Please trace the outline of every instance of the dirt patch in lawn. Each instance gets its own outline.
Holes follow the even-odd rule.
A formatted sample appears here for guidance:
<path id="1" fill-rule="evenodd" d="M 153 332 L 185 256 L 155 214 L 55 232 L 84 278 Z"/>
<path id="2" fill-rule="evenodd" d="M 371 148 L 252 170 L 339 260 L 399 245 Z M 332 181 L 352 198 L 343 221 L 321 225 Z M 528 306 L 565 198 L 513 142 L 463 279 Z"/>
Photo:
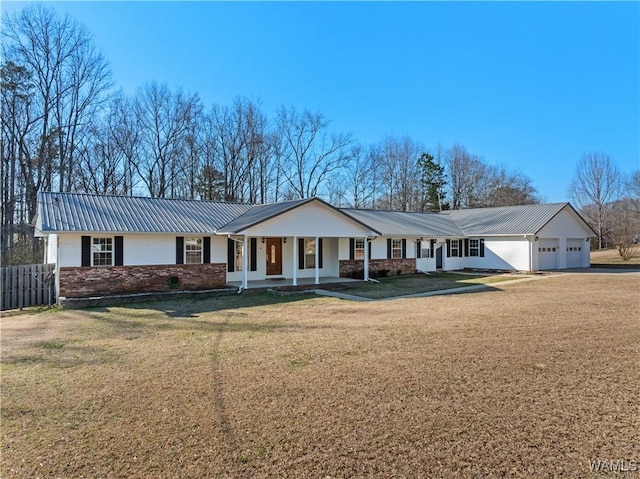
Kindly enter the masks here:
<path id="1" fill-rule="evenodd" d="M 248 296 L 193 301 L 152 303 L 129 307 L 2 318 L 2 461 L 0 475 L 4 478 L 51 477 L 180 477 L 184 478 L 225 477 L 599 477 L 590 472 L 590 460 L 640 460 L 640 376 L 638 276 L 560 275 L 540 281 L 495 286 L 501 290 L 472 294 L 356 304 L 331 298 Z"/>
<path id="2" fill-rule="evenodd" d="M 420 293 L 450 289 L 481 284 L 488 284 L 511 280 L 517 277 L 509 274 L 472 274 L 439 272 L 437 273 L 397 276 L 379 279 L 377 283 L 360 283 L 344 288 L 343 292 L 353 295 L 373 299 L 389 298 Z"/>

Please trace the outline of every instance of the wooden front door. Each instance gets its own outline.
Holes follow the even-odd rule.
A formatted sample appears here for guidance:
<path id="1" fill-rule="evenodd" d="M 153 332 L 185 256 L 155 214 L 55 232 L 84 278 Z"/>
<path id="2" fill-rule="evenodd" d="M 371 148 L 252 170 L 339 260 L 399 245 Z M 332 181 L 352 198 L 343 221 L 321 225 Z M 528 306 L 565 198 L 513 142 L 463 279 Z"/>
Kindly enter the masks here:
<path id="1" fill-rule="evenodd" d="M 282 242 L 281 238 L 266 238 L 266 258 L 267 262 L 266 271 L 267 275 L 282 275 Z"/>

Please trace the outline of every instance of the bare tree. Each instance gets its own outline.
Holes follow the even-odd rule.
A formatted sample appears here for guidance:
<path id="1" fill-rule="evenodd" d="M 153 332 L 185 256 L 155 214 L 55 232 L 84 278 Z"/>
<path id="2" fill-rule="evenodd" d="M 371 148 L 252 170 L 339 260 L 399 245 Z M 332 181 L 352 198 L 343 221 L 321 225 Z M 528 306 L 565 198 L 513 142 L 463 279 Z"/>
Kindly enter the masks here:
<path id="1" fill-rule="evenodd" d="M 140 88 L 136 97 L 136 120 L 140 133 L 139 155 L 135 168 L 152 197 L 189 197 L 188 184 L 183 175 L 188 166 L 186 151 L 186 141 L 194 120 L 201 112 L 201 103 L 198 96 L 186 94 L 179 88 L 173 93 L 167 85 L 151 82 Z"/>
<path id="2" fill-rule="evenodd" d="M 349 147 L 353 142 L 351 134 L 333 134 L 328 131 L 329 123 L 322 114 L 305 111 L 298 113 L 294 108 L 286 109 L 282 107 L 277 114 L 277 124 L 282 140 L 282 154 L 285 166 L 282 170 L 292 197 L 299 198 L 313 197 L 318 195 L 324 183 L 333 172 L 344 167 L 349 159 Z"/>
<path id="3" fill-rule="evenodd" d="M 586 219 L 597 233 L 598 248 L 602 250 L 607 232 L 607 222 L 612 210 L 612 203 L 619 198 L 621 190 L 621 181 L 620 173 L 607 154 L 603 152 L 591 152 L 583 155 L 577 164 L 574 176 L 570 185 L 569 194 L 581 210 Z"/>
<path id="4" fill-rule="evenodd" d="M 35 253 L 39 243 L 33 239 L 33 229 L 29 224 L 36 212 L 38 190 L 51 188 L 56 181 L 60 191 L 70 191 L 77 168 L 76 160 L 84 132 L 101 108 L 111 86 L 110 71 L 106 59 L 95 49 L 88 30 L 70 17 L 60 17 L 51 9 L 41 4 L 29 5 L 17 14 L 3 16 L 2 35 L 3 77 L 2 101 L 3 105 L 3 163 L 8 169 L 2 178 L 12 182 L 13 192 L 8 196 L 10 215 L 26 241 L 31 244 Z M 4 244 L 5 252 L 12 244 L 5 235 Z"/>
<path id="5" fill-rule="evenodd" d="M 514 172 L 509 172 L 506 166 L 499 166 L 488 168 L 489 180 L 489 191 L 484 205 L 489 207 L 534 204 L 539 202 L 536 193 L 536 189 L 532 186 L 532 181 L 529 177 L 518 171 Z"/>
<path id="6" fill-rule="evenodd" d="M 408 136 L 401 137 L 393 136 L 387 136 L 379 144 L 372 147 L 371 154 L 373 165 L 378 177 L 378 190 L 377 207 L 389 210 L 416 211 L 420 209 L 421 196 L 420 175 L 418 171 L 418 163 L 423 147 Z"/>
<path id="7" fill-rule="evenodd" d="M 471 208 L 484 206 L 488 188 L 489 179 L 488 168 L 485 162 L 480 157 L 470 154 L 463 145 L 456 144 L 445 153 L 445 162 L 449 181 L 451 201 L 451 209 Z"/>

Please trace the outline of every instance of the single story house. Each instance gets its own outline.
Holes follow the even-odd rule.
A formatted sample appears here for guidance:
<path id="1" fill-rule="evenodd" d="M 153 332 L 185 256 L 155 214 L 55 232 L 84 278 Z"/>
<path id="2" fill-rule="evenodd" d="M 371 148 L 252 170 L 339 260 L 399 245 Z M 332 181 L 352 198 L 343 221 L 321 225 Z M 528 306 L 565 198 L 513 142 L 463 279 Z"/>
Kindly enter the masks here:
<path id="1" fill-rule="evenodd" d="M 353 278 L 368 280 L 373 277 L 465 268 L 535 271 L 589 266 L 589 239 L 596 235 L 569 203 L 543 204 L 424 213 L 348 209 L 338 208 L 318 198 L 313 198 L 261 205 L 188 200 L 46 192 L 40 192 L 35 223 L 36 235 L 46 238 L 45 262 L 56 264 L 56 287 L 59 296 L 67 298 L 170 290 L 206 290 L 237 283 L 241 291 L 258 281 L 274 279 L 293 286 L 305 281 L 317 284 L 330 279 Z"/>

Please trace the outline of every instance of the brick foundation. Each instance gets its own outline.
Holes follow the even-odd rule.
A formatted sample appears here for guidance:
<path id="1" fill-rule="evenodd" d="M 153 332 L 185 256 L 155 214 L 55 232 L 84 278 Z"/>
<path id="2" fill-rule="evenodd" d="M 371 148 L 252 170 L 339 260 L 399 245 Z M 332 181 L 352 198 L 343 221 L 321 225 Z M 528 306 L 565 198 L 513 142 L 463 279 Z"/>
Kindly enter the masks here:
<path id="1" fill-rule="evenodd" d="M 134 266 L 94 267 L 60 267 L 60 297 L 77 298 L 118 294 L 171 291 L 178 290 L 191 291 L 221 288 L 226 282 L 226 263 L 214 263 L 212 264 L 186 265 L 156 265 Z M 178 278 L 178 284 L 173 288 L 169 285 L 171 276 Z"/>
<path id="2" fill-rule="evenodd" d="M 415 259 L 410 258 L 404 259 L 375 259 L 369 260 L 369 276 L 372 278 L 412 274 L 416 273 Z M 364 260 L 339 260 L 339 267 L 340 277 L 344 277 L 358 279 L 364 279 Z"/>

